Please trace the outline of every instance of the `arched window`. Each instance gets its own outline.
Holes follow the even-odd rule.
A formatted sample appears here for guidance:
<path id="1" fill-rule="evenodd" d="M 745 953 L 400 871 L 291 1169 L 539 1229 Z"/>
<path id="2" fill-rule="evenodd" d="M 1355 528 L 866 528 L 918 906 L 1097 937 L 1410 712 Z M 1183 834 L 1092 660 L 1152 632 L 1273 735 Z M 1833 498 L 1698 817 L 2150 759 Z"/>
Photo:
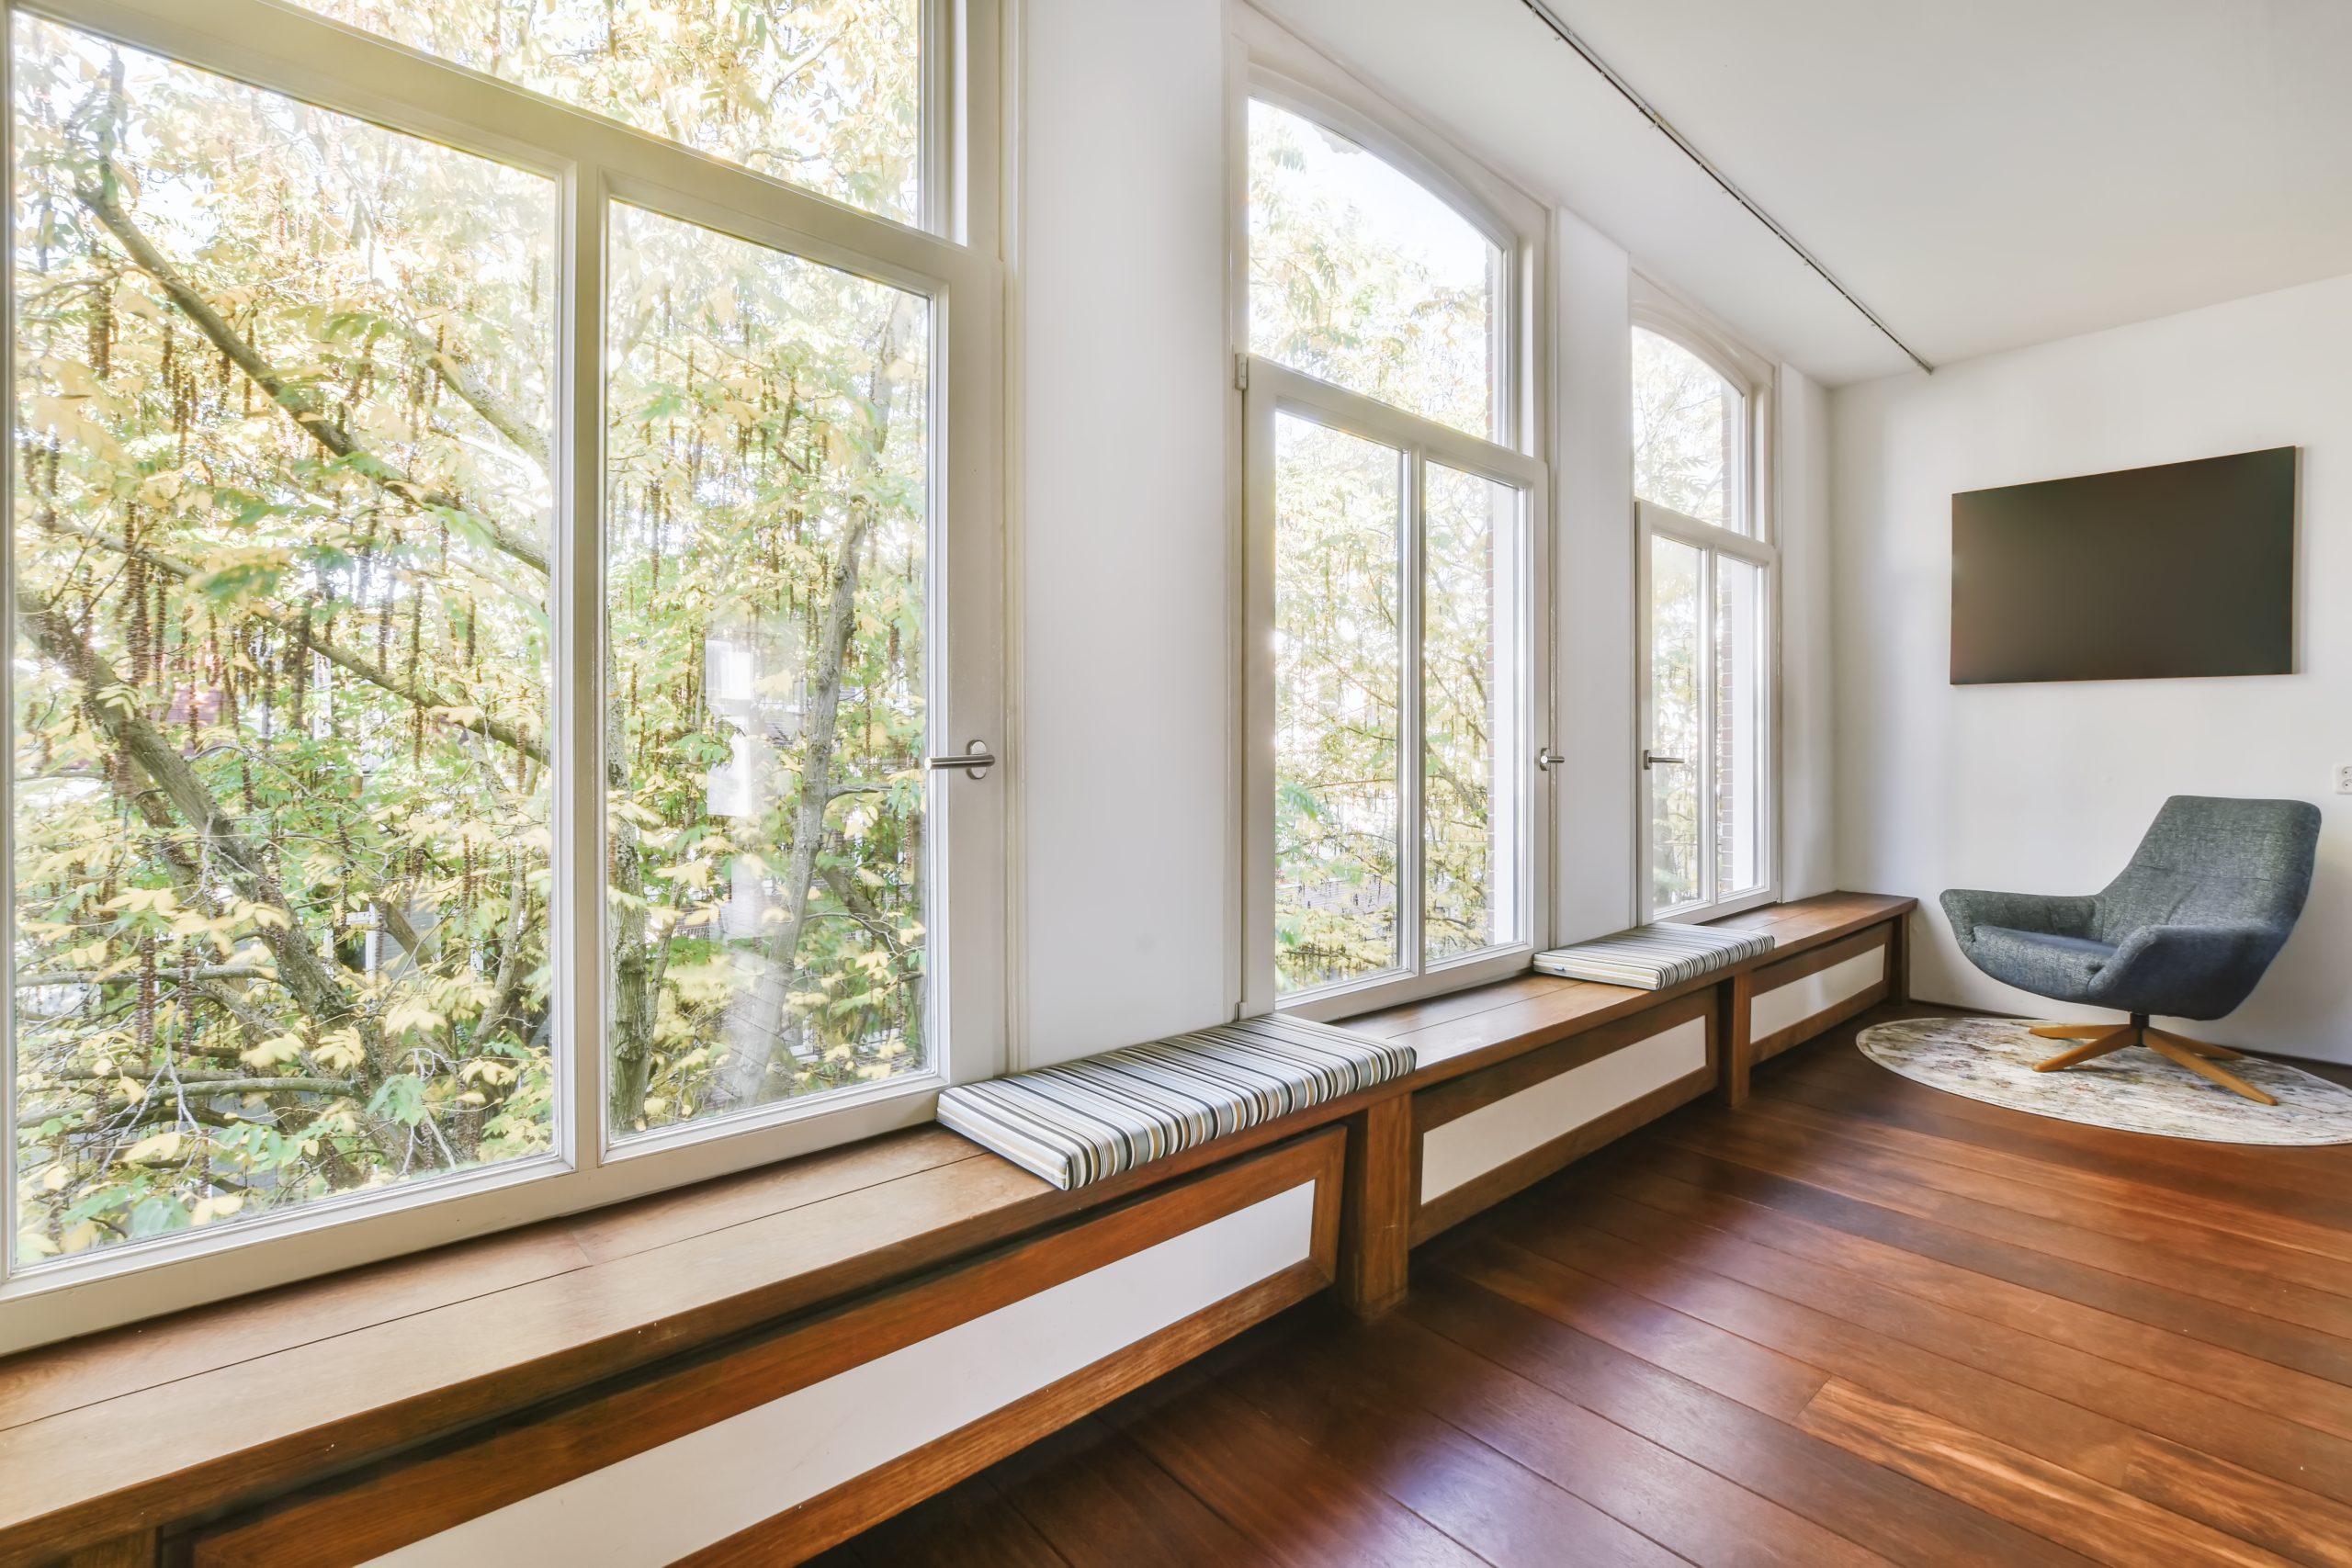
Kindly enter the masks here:
<path id="1" fill-rule="evenodd" d="M 1643 900 L 1646 915 L 1698 919 L 1772 897 L 1772 712 L 1777 554 L 1764 533 L 1750 452 L 1765 370 L 1702 339 L 1697 330 L 1654 319 L 1634 326 L 1631 347 L 1633 475 L 1640 535 Z"/>
<path id="2" fill-rule="evenodd" d="M 1500 439 L 1504 250 L 1485 231 L 1405 170 L 1310 117 L 1262 97 L 1249 105 L 1250 348 L 1268 359 L 1468 434 Z"/>
<path id="3" fill-rule="evenodd" d="M 1327 102 L 1269 88 L 1248 104 L 1247 339 L 1244 467 L 1249 548 L 1246 1006 L 1342 1011 L 1524 964 L 1537 917 L 1534 588 L 1544 468 L 1509 444 L 1522 425 L 1512 371 L 1523 241 L 1498 222 L 1469 213 L 1453 184 L 1394 141 L 1375 152 L 1368 126 Z"/>
<path id="4" fill-rule="evenodd" d="M 1739 483 L 1747 398 L 1741 389 L 1706 360 L 1673 338 L 1639 325 L 1631 335 L 1634 493 L 1638 499 L 1718 527 L 1748 534 Z"/>

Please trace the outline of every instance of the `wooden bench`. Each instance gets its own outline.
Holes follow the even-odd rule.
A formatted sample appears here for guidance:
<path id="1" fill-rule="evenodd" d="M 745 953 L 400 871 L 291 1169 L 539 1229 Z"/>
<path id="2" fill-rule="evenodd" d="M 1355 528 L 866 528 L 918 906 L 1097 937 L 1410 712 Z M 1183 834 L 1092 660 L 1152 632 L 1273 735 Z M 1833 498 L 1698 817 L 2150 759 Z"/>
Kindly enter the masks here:
<path id="1" fill-rule="evenodd" d="M 1712 1089 L 1738 1104 L 1754 1062 L 1883 999 L 1903 999 L 1907 900 L 1838 893 L 1734 918 L 1775 934 L 1776 951 L 1748 966 L 1657 994 L 1532 975 L 1350 1021 L 1350 1027 L 1415 1047 L 1410 1075 L 1066 1193 L 939 1128 L 920 1129 L 612 1208 L 367 1268 L 0 1360 L 0 1562 L 275 1564 L 348 1562 L 406 1547 L 423 1562 L 496 1560 L 519 1539 L 551 1546 L 590 1514 L 572 1505 L 605 1485 L 651 1486 L 687 1533 L 597 1539 L 594 1561 L 797 1562 L 952 1483 L 1328 1284 L 1356 1312 L 1379 1313 L 1404 1294 L 1409 1247 L 1645 1121 Z M 736 1511 L 679 1505 L 693 1482 Z M 746 1452 L 770 1461 L 747 1478 L 725 1468 Z M 839 1440 L 795 1451 L 792 1433 L 820 1431 Z"/>

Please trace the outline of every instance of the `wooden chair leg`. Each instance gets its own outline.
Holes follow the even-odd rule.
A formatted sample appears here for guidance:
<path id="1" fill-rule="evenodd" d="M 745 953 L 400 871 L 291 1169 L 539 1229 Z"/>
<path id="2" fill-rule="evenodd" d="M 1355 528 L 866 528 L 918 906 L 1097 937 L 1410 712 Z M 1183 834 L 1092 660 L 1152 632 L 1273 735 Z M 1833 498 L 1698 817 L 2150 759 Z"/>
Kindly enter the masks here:
<path id="1" fill-rule="evenodd" d="M 2111 1021 L 2075 1024 L 2050 1024 L 2031 1026 L 2028 1032 L 2035 1037 L 2055 1039 L 2086 1040 L 2103 1037 L 2109 1032 L 2119 1026 Z"/>
<path id="2" fill-rule="evenodd" d="M 2243 1054 L 2228 1047 L 2173 1034 L 2167 1032 L 2150 1030 L 2149 1033 L 2208 1058 L 2219 1060 L 2235 1060 L 2243 1058 Z"/>
<path id="3" fill-rule="evenodd" d="M 2150 1032 L 2149 1047 L 2167 1058 L 2218 1085 L 2264 1105 L 2277 1105 L 2274 1098 L 2194 1051 L 2185 1048 L 2169 1036 Z"/>
<path id="4" fill-rule="evenodd" d="M 2111 1026 L 2108 1032 L 2037 1064 L 2034 1069 L 2040 1073 L 2060 1070 L 2099 1057 L 2139 1043 L 2140 1031 L 2132 1025 Z"/>

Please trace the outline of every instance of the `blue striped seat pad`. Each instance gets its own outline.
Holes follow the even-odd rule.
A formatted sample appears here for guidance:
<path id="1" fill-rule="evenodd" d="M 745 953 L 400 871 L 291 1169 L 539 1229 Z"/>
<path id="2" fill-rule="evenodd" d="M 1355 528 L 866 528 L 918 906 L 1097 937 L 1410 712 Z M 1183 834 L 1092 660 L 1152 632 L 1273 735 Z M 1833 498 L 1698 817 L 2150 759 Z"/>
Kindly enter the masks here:
<path id="1" fill-rule="evenodd" d="M 1326 1025 L 1286 1017 L 1263 1017 L 1219 1026 L 986 1082 L 956 1086 L 941 1094 L 939 1122 L 1064 1190 L 1085 1185 L 1281 1116 L 1378 1085 L 1413 1070 L 1414 1050 Z"/>
<path id="2" fill-rule="evenodd" d="M 1767 933 L 1667 923 L 1654 923 L 1537 954 L 1532 963 L 1538 971 L 1559 976 L 1652 990 L 1669 988 L 1773 951 L 1775 939 Z"/>

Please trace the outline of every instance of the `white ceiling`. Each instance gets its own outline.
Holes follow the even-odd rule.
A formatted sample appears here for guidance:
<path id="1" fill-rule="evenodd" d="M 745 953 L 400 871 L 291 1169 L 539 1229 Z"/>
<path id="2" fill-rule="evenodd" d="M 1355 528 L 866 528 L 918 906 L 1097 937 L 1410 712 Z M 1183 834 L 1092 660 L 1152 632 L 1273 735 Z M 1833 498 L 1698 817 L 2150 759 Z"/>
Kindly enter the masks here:
<path id="1" fill-rule="evenodd" d="M 1551 0 L 1564 20 L 1920 354 L 1938 364 L 2352 272 L 2352 0 Z M 1903 355 L 1688 160 L 1517 0 L 1261 0 L 1262 8 L 1536 195 L 1577 211 L 1630 250 L 1641 269 L 1808 373 L 1833 385 L 1910 368 Z"/>

